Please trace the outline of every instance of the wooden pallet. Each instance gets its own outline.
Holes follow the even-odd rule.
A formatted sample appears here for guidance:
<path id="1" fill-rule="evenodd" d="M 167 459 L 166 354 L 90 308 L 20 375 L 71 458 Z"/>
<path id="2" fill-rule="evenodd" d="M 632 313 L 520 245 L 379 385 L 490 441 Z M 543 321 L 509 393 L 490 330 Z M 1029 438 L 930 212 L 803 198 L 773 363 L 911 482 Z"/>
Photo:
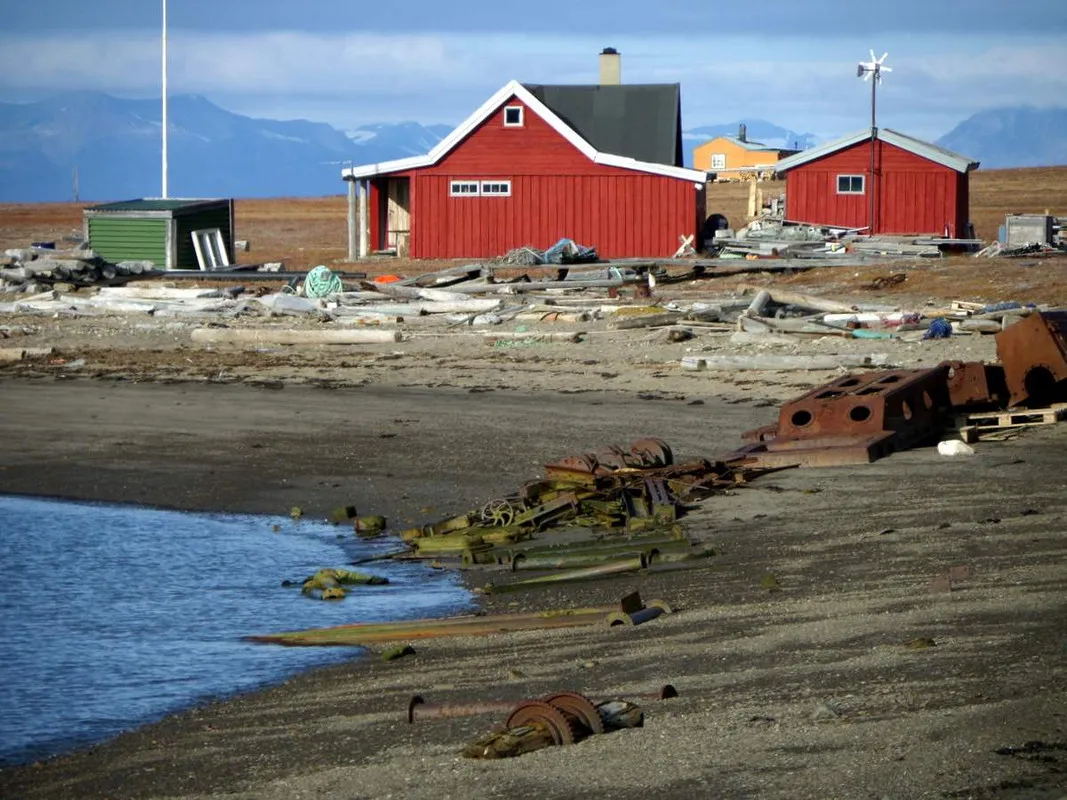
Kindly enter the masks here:
<path id="1" fill-rule="evenodd" d="M 1024 428 L 1054 424 L 1067 418 L 1067 403 L 1062 403 L 1041 409 L 1019 409 L 990 412 L 979 412 L 956 416 L 954 429 L 965 442 L 974 442 L 983 436 L 990 436 L 1000 433 L 1004 434 Z"/>

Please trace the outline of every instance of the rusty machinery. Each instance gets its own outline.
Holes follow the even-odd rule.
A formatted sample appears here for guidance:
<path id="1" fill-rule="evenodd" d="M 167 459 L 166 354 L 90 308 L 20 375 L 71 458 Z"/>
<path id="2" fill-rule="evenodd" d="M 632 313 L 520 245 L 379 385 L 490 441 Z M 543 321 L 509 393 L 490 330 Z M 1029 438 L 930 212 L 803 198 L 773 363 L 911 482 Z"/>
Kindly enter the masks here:
<path id="1" fill-rule="evenodd" d="M 954 409 L 986 410 L 992 408 L 1002 408 L 1007 405 L 1009 395 L 1003 366 L 987 364 L 980 362 L 944 361 L 941 365 L 947 369 L 947 378 L 950 403 Z"/>
<path id="2" fill-rule="evenodd" d="M 1067 398 L 1067 310 L 1035 313 L 1007 328 L 996 335 L 997 352 L 1004 369 L 1011 405 L 1043 406 L 1055 401 Z"/>
<path id="3" fill-rule="evenodd" d="M 914 446 L 940 433 L 951 404 L 947 382 L 948 367 L 940 365 L 926 370 L 887 370 L 845 376 L 822 386 L 782 406 L 777 425 L 751 431 L 744 436 L 752 443 L 736 452 L 730 457 L 766 467 L 799 465 L 804 466 L 827 466 L 841 464 L 869 463 L 894 451 Z"/>
<path id="4" fill-rule="evenodd" d="M 592 452 L 567 457 L 554 464 L 546 465 L 546 473 L 549 479 L 573 479 L 587 483 L 591 476 L 604 476 L 621 469 L 645 469 L 673 465 L 673 453 L 667 442 L 654 438 L 647 438 L 633 442 L 628 451 L 615 445 L 601 447 Z"/>

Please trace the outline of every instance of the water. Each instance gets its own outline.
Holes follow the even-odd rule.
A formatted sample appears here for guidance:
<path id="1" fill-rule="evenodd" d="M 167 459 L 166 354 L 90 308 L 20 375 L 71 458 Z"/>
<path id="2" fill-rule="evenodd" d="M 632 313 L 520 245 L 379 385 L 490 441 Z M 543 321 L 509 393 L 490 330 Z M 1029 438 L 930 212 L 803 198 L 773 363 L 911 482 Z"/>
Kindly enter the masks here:
<path id="1" fill-rule="evenodd" d="M 358 541 L 349 530 L 320 523 L 250 515 L 211 515 L 0 496 L 0 764 L 22 763 L 98 741 L 202 701 L 276 683 L 300 670 L 353 658 L 365 651 L 349 648 L 287 648 L 243 642 L 241 636 L 347 623 L 444 615 L 468 608 L 470 597 L 454 577 L 415 564 L 377 563 L 358 568 L 389 577 L 389 586 L 355 587 L 344 601 L 324 602 L 303 598 L 298 588 L 281 588 L 283 579 L 299 580 L 322 567 L 342 567 L 352 559 L 397 548 L 397 541 Z"/>

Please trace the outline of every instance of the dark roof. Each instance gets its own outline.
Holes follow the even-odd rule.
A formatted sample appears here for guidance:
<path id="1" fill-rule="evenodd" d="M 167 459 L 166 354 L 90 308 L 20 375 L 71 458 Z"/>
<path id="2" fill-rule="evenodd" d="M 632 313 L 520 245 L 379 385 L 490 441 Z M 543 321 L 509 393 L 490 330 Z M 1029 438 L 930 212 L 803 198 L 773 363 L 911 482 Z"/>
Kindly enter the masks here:
<path id="1" fill-rule="evenodd" d="M 177 198 L 157 199 L 136 199 L 109 203 L 91 207 L 87 210 L 93 211 L 116 212 L 162 212 L 184 209 L 206 204 L 213 204 L 225 201 L 214 199 L 199 199 Z"/>
<path id="2" fill-rule="evenodd" d="M 683 167 L 680 91 L 680 84 L 562 85 L 523 85 L 527 89 L 599 152 L 631 158 L 641 161 Z"/>

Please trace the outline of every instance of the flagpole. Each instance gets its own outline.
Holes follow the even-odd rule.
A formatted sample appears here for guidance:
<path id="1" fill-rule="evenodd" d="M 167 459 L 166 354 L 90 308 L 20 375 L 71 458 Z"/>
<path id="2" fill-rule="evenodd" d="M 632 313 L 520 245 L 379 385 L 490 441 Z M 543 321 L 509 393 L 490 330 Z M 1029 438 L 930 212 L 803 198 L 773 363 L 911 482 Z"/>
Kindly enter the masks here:
<path id="1" fill-rule="evenodd" d="M 162 187 L 161 198 L 168 199 L 168 98 L 167 75 L 167 0 L 162 0 L 162 12 L 163 16 L 162 33 L 162 169 Z"/>

